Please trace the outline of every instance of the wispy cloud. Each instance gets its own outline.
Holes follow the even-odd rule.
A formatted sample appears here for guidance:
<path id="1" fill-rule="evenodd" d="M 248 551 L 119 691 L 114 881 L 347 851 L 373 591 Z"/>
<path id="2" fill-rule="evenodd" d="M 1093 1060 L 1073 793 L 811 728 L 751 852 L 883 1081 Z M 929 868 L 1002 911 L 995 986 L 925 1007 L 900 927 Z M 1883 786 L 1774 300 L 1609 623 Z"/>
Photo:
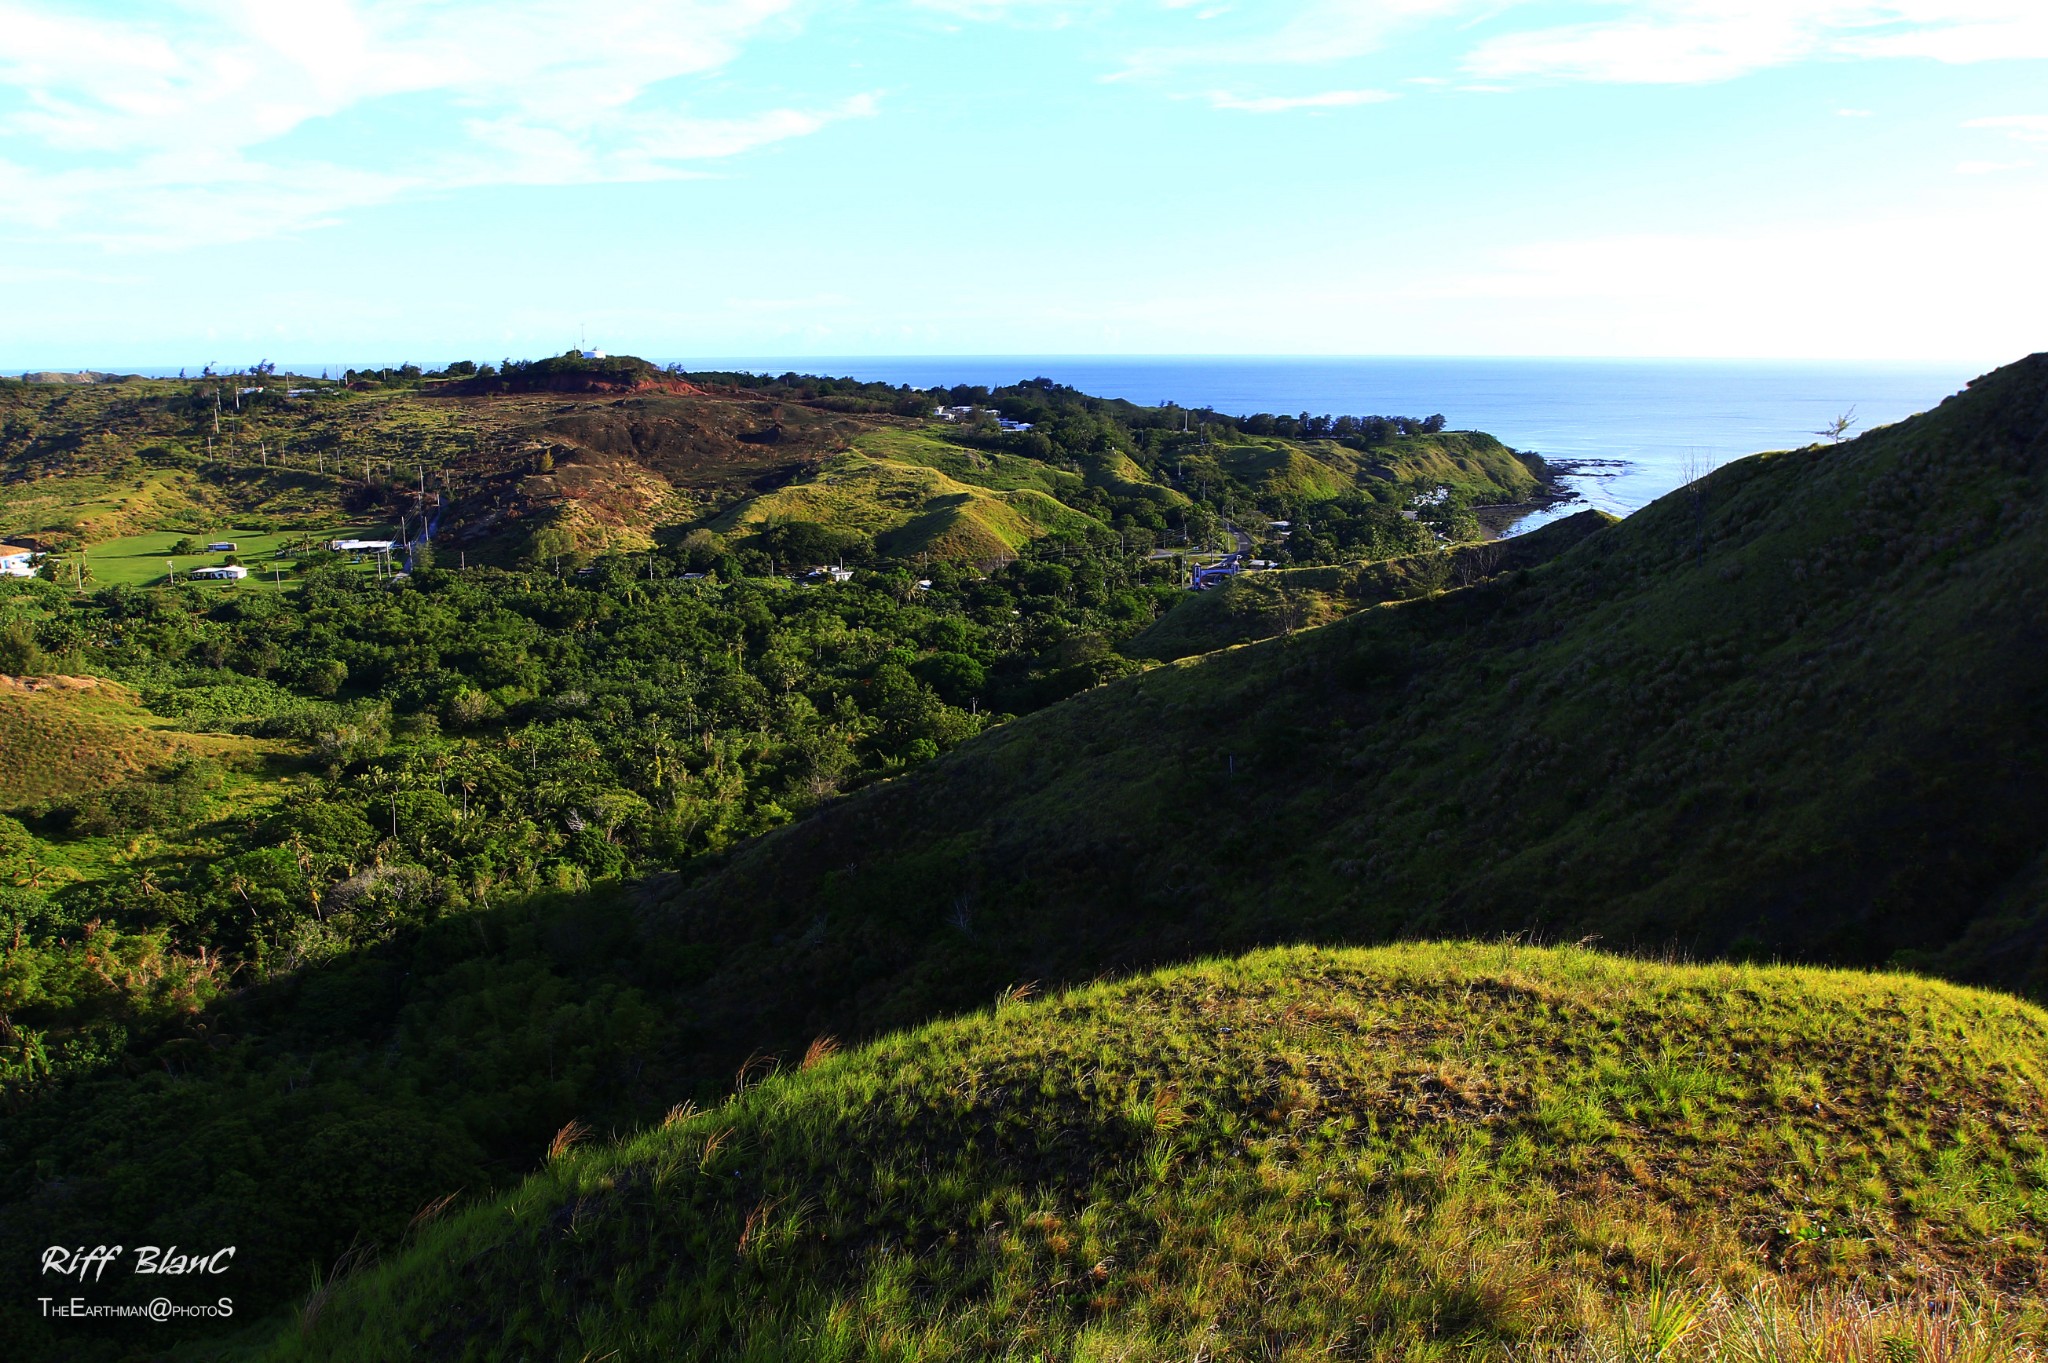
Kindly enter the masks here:
<path id="1" fill-rule="evenodd" d="M 2032 143 L 2048 143 L 2048 115 L 2036 114 L 1986 117 L 1969 120 L 1962 126 L 1973 128 L 2001 130 L 2014 140 Z"/>
<path id="2" fill-rule="evenodd" d="M 1243 97 L 1225 92 L 1214 92 L 1208 97 L 1213 108 L 1260 114 L 1269 114 L 1302 110 L 1325 110 L 1383 103 L 1399 97 L 1394 93 L 1376 89 L 1357 89 L 1332 91 L 1298 96 Z"/>
<path id="3" fill-rule="evenodd" d="M 1285 0 L 1241 13 L 1257 17 L 1251 24 L 1232 25 L 1228 35 L 1204 36 L 1194 41 L 1157 44 L 1141 49 L 1130 58 L 1121 76 L 1158 76 L 1177 70 L 1218 66 L 1321 64 L 1359 57 L 1382 49 L 1396 36 L 1433 20 L 1517 0 L 1353 0 Z M 1211 18 L 1226 12 L 1216 9 L 1198 17 Z"/>
<path id="4" fill-rule="evenodd" d="M 1956 165 L 1956 173 L 1966 175 L 1981 176 L 2031 168 L 2036 164 L 2029 160 L 2008 161 L 1966 160 Z"/>
<path id="5" fill-rule="evenodd" d="M 0 0 L 0 91 L 16 97 L 0 123 L 9 159 L 0 165 L 0 223 L 127 246 L 245 239 L 324 223 L 338 214 L 423 191 L 495 184 L 575 183 L 691 176 L 699 165 L 875 112 L 872 95 L 799 108 L 699 111 L 688 78 L 711 76 L 735 60 L 748 40 L 791 23 L 796 0 L 678 0 L 614 5 L 599 19 L 573 0 L 507 0 L 487 12 L 434 0 L 316 0 L 285 6 L 253 0 L 174 0 L 143 9 L 34 0 Z M 352 155 L 337 126 L 402 104 L 407 129 L 430 128 L 431 135 L 373 142 L 383 150 Z"/>
<path id="6" fill-rule="evenodd" d="M 1644 0 L 1614 19 L 1526 29 L 1485 40 L 1467 56 L 1467 69 L 1483 77 L 1533 77 L 1627 83 L 1701 83 L 1730 79 L 1757 70 L 1809 59 L 1921 57 L 1951 63 L 2048 56 L 2048 9 L 2037 0 Z"/>

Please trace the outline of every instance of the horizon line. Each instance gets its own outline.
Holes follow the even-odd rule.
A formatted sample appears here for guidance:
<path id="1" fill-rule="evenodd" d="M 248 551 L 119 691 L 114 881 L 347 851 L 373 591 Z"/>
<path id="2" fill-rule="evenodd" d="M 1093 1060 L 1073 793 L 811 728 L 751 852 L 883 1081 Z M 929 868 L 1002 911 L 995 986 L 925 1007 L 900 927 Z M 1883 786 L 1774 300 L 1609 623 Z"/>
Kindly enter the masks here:
<path id="1" fill-rule="evenodd" d="M 1792 365 L 1936 368 L 1974 367 L 1981 372 L 2026 358 L 2025 354 L 1995 361 L 1980 357 L 1874 357 L 1773 355 L 1644 355 L 1391 352 L 1085 352 L 1018 351 L 774 352 L 642 356 L 619 350 L 611 358 L 642 358 L 657 365 L 701 366 L 700 372 L 742 362 L 767 362 L 786 365 L 827 361 L 864 363 L 1071 362 L 1220 362 L 1245 363 L 1362 362 L 1586 363 L 1617 364 Z M 154 378 L 176 377 L 166 371 L 200 369 L 228 362 L 213 360 L 186 364 L 14 363 L 0 368 L 0 376 L 11 378 L 36 373 L 96 373 Z M 428 370 L 467 360 L 490 363 L 467 354 L 435 359 L 277 361 L 277 370 L 305 376 L 313 370 L 384 369 L 415 363 Z M 216 373 L 233 373 L 270 360 L 265 356 Z M 565 351 L 517 358 L 550 358 Z"/>

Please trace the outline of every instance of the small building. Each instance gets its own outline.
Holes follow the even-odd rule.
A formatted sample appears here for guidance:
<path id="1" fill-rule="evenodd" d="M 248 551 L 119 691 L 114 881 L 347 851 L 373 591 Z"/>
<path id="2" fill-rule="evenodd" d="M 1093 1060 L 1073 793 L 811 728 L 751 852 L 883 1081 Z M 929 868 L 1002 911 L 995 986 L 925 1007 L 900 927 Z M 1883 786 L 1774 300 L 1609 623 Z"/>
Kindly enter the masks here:
<path id="1" fill-rule="evenodd" d="M 237 548 L 237 543 L 229 541 L 217 541 L 209 543 L 205 546 L 205 552 L 235 552 Z"/>
<path id="2" fill-rule="evenodd" d="M 239 581 L 247 576 L 248 570 L 241 565 L 215 565 L 189 569 L 186 577 L 191 580 L 214 580 Z"/>
<path id="3" fill-rule="evenodd" d="M 1005 417 L 998 417 L 998 425 L 1001 430 L 1007 432 L 1027 432 L 1033 429 L 1033 423 L 1013 420 Z"/>
<path id="4" fill-rule="evenodd" d="M 359 539 L 335 539 L 328 542 L 328 547 L 332 552 L 351 553 L 360 553 L 365 552 L 388 553 L 397 548 L 397 541 L 386 539 L 381 540 Z"/>
<path id="5" fill-rule="evenodd" d="M 580 358 L 587 360 L 602 360 L 608 358 L 607 352 L 600 349 L 584 349 L 579 352 Z"/>
<path id="6" fill-rule="evenodd" d="M 37 552 L 23 546 L 12 544 L 0 544 L 0 577 L 30 578 L 35 575 L 35 562 L 40 556 Z"/>

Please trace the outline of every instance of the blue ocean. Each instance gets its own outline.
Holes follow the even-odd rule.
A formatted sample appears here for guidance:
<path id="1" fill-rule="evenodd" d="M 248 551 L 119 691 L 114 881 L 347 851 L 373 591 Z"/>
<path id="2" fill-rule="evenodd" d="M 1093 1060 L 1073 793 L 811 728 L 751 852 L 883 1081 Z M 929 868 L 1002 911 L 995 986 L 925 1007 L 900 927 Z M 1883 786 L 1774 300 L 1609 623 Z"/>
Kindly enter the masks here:
<path id="1" fill-rule="evenodd" d="M 1512 446 L 1580 466 L 1567 482 L 1584 499 L 1553 514 L 1594 506 L 1624 516 L 1682 484 L 1688 466 L 1718 465 L 1751 453 L 1806 445 L 1837 416 L 1852 415 L 1856 434 L 1926 409 L 1963 387 L 1982 367 L 1836 363 L 1422 358 L 1331 358 L 912 356 L 682 359 L 685 368 L 774 373 L 795 371 L 922 386 L 962 384 L 997 385 L 1043 376 L 1093 394 L 1152 404 L 1168 401 L 1240 415 L 1256 412 L 1445 416 L 1453 428 L 1486 430 Z"/>

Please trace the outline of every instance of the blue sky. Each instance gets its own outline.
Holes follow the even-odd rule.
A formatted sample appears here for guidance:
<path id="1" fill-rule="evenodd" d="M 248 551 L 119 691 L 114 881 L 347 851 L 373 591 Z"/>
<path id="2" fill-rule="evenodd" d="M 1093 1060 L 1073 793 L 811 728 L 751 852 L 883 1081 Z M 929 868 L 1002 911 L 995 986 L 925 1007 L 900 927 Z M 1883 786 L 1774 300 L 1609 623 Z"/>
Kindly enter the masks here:
<path id="1" fill-rule="evenodd" d="M 577 340 L 657 356 L 1114 353 L 1729 356 L 1998 361 L 2048 342 L 2048 5 L 2039 0 L 1239 0 L 735 0 L 731 3 L 154 0 L 149 4 L 0 0 L 0 368 L 473 358 L 552 353 Z"/>

